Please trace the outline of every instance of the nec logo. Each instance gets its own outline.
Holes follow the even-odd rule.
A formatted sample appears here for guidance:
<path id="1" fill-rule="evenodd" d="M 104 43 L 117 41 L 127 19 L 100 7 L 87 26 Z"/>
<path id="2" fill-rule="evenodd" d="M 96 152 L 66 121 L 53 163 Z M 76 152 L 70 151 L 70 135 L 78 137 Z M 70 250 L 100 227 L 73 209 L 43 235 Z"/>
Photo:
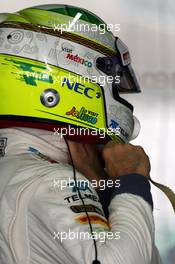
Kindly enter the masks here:
<path id="1" fill-rule="evenodd" d="M 75 92 L 83 95 L 89 98 L 90 99 L 94 98 L 93 97 L 94 92 L 95 92 L 93 88 L 87 87 L 84 85 L 80 83 L 76 82 L 70 82 L 68 78 L 65 77 L 63 81 L 62 82 L 61 86 L 64 87 L 66 87 L 71 90 Z"/>

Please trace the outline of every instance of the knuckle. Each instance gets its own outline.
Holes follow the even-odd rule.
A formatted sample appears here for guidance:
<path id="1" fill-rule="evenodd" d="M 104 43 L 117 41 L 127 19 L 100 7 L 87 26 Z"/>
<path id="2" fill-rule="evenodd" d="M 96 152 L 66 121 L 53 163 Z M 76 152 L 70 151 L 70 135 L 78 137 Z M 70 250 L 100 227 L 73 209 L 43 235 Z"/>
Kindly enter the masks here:
<path id="1" fill-rule="evenodd" d="M 125 144 L 121 145 L 122 149 L 126 151 L 128 151 L 132 150 L 132 145 L 130 144 Z"/>
<path id="2" fill-rule="evenodd" d="M 135 149 L 135 146 L 131 144 L 128 144 L 128 149 L 132 151 L 136 150 Z"/>
<path id="3" fill-rule="evenodd" d="M 145 152 L 142 146 L 135 146 L 136 150 L 141 153 L 145 154 Z"/>

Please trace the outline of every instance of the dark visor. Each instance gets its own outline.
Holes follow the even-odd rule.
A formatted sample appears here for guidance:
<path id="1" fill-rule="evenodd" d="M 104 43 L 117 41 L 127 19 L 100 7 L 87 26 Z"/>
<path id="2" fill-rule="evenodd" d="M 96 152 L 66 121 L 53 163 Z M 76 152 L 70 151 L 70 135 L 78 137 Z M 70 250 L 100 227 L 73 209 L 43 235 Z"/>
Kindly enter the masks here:
<path id="1" fill-rule="evenodd" d="M 113 86 L 114 88 L 115 86 L 119 93 L 136 93 L 141 92 L 135 73 L 131 65 L 131 61 L 129 51 L 127 47 L 119 38 L 116 38 L 116 48 L 119 54 L 119 56 L 111 57 L 99 57 L 96 61 L 96 65 L 98 69 L 102 71 L 106 74 L 113 77 L 114 81 Z M 120 82 L 116 81 L 116 80 L 120 79 Z M 120 78 L 115 78 L 117 76 Z"/>

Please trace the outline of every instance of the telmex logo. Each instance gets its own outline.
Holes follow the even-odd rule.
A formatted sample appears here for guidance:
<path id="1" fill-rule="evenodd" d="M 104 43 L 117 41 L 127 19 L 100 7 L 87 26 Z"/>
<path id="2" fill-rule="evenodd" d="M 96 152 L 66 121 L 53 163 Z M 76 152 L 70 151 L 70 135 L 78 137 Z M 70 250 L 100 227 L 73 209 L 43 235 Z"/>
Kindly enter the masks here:
<path id="1" fill-rule="evenodd" d="M 80 83 L 76 82 L 74 82 L 70 83 L 69 79 L 65 77 L 61 85 L 62 87 L 66 87 L 71 90 L 78 93 L 83 95 L 91 99 L 93 98 L 94 90 L 93 88 L 87 87 L 84 85 Z"/>

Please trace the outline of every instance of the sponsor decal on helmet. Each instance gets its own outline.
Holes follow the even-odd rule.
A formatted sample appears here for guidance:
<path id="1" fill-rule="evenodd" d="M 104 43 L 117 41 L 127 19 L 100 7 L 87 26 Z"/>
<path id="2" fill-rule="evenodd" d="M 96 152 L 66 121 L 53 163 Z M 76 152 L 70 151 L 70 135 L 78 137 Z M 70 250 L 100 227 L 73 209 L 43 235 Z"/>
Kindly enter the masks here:
<path id="1" fill-rule="evenodd" d="M 68 53 L 66 56 L 66 58 L 70 60 L 79 63 L 77 64 L 81 64 L 87 67 L 91 68 L 92 66 L 92 62 L 89 61 L 84 59 L 85 58 L 79 57 L 79 55 L 78 54 L 74 55 L 72 53 Z"/>
<path id="2" fill-rule="evenodd" d="M 112 119 L 111 118 L 110 128 L 115 129 L 117 129 L 119 126 L 119 124 L 115 121 Z"/>
<path id="3" fill-rule="evenodd" d="M 117 130 L 120 135 L 125 142 L 128 142 L 129 139 L 132 134 L 134 126 L 134 122 L 133 115 L 132 111 L 125 106 L 118 102 L 117 103 L 116 105 L 109 105 L 109 121 L 110 121 L 109 125 L 113 130 L 113 131 Z"/>
<path id="4" fill-rule="evenodd" d="M 93 98 L 92 94 L 94 93 L 92 92 L 95 92 L 93 88 L 87 87 L 84 85 L 78 82 L 70 82 L 70 80 L 69 79 L 65 77 L 62 82 L 61 86 L 64 87 L 66 86 L 68 89 L 83 95 L 91 99 Z"/>
<path id="5" fill-rule="evenodd" d="M 7 146 L 7 138 L 3 137 L 0 137 L 0 157 L 4 157 L 5 155 L 5 150 Z"/>
<path id="6" fill-rule="evenodd" d="M 35 68 L 39 70 L 46 70 L 48 69 L 44 66 L 39 66 L 34 64 L 23 62 L 25 61 L 20 61 L 13 59 L 4 59 L 7 61 L 12 62 L 15 66 L 17 68 L 21 70 L 19 72 L 15 72 L 13 73 L 17 75 L 21 77 L 20 78 L 19 80 L 24 81 L 28 85 L 37 86 L 37 81 L 46 82 L 46 83 L 50 83 L 52 84 L 54 82 L 52 76 L 49 74 L 45 72 L 40 72 L 36 70 L 32 69 Z"/>
<path id="7" fill-rule="evenodd" d="M 114 133 L 115 132 L 117 131 L 120 135 L 121 134 L 126 138 L 130 137 L 129 136 L 129 135 L 124 129 L 119 126 L 119 125 L 115 120 L 111 119 L 110 126 L 110 127 Z"/>
<path id="8" fill-rule="evenodd" d="M 72 53 L 74 49 L 74 48 L 70 43 L 64 42 L 63 44 L 62 42 L 61 48 L 63 52 Z"/>
<path id="9" fill-rule="evenodd" d="M 66 115 L 76 117 L 76 118 L 87 122 L 92 124 L 96 124 L 98 120 L 97 116 L 99 115 L 97 113 L 93 113 L 94 112 L 89 111 L 83 107 L 80 110 L 80 111 L 77 110 L 75 106 L 73 106 L 72 109 L 67 112 L 66 111 Z M 94 114 L 93 116 L 92 113 Z"/>

